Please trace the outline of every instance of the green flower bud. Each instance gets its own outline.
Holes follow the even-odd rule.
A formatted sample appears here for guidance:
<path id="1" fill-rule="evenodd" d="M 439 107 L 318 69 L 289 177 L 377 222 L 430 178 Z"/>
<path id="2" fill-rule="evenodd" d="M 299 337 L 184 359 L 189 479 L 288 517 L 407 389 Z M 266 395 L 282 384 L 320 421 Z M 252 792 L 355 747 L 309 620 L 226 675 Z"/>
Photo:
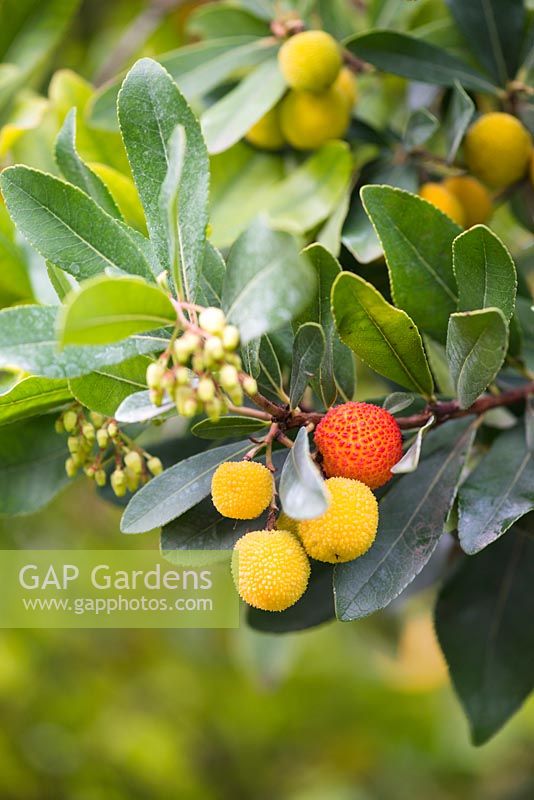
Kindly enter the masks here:
<path id="1" fill-rule="evenodd" d="M 73 458 L 68 458 L 65 463 L 65 470 L 68 477 L 72 478 L 76 476 L 78 469 L 78 467 Z"/>
<path id="2" fill-rule="evenodd" d="M 80 442 L 79 437 L 75 436 L 69 436 L 67 442 L 67 446 L 70 453 L 73 454 L 78 453 L 80 449 Z"/>
<path id="3" fill-rule="evenodd" d="M 205 377 L 200 379 L 197 388 L 197 396 L 199 400 L 203 403 L 209 402 L 214 398 L 215 394 L 215 385 L 211 378 Z"/>
<path id="4" fill-rule="evenodd" d="M 228 351 L 234 351 L 239 345 L 240 340 L 240 336 L 239 331 L 237 327 L 232 325 L 227 325 L 224 329 L 222 333 L 222 340 L 224 349 Z"/>
<path id="5" fill-rule="evenodd" d="M 108 435 L 109 433 L 110 438 L 114 439 L 118 437 L 119 435 L 119 429 L 116 423 L 115 422 L 111 422 L 107 427 Z"/>
<path id="6" fill-rule="evenodd" d="M 98 469 L 95 473 L 95 479 L 96 485 L 100 487 L 104 487 L 106 485 L 107 479 L 106 472 L 102 469 Z"/>
<path id="7" fill-rule="evenodd" d="M 112 474 L 110 479 L 111 485 L 113 491 L 117 497 L 123 497 L 126 493 L 127 488 L 126 477 L 125 472 L 121 469 L 116 469 Z"/>
<path id="8" fill-rule="evenodd" d="M 163 269 L 156 278 L 156 282 L 161 289 L 167 293 L 170 293 L 170 289 L 168 277 L 168 271 Z"/>
<path id="9" fill-rule="evenodd" d="M 167 370 L 164 375 L 161 382 L 161 389 L 165 392 L 172 393 L 172 390 L 175 384 L 175 373 L 171 370 Z"/>
<path id="10" fill-rule="evenodd" d="M 92 411 L 90 414 L 90 418 L 96 428 L 100 428 L 104 425 L 105 421 L 105 416 L 97 412 Z"/>
<path id="11" fill-rule="evenodd" d="M 150 363 L 146 372 L 146 379 L 149 389 L 161 389 L 161 382 L 165 373 L 165 367 L 162 362 L 159 361 Z"/>
<path id="12" fill-rule="evenodd" d="M 62 418 L 58 418 L 55 422 L 55 429 L 56 433 L 61 434 L 65 432 L 65 429 Z"/>
<path id="13" fill-rule="evenodd" d="M 198 353 L 193 356 L 192 362 L 192 366 L 193 372 L 197 373 L 201 373 L 204 369 L 206 365 L 206 360 L 202 353 Z"/>
<path id="14" fill-rule="evenodd" d="M 104 449 L 108 447 L 109 441 L 109 434 L 107 428 L 100 428 L 96 433 L 96 438 L 99 448 Z"/>
<path id="15" fill-rule="evenodd" d="M 91 464 L 88 465 L 84 467 L 84 472 L 87 477 L 91 479 L 94 479 L 96 471 L 96 468 Z"/>
<path id="16" fill-rule="evenodd" d="M 189 386 L 191 378 L 191 374 L 189 370 L 185 367 L 181 366 L 176 369 L 175 375 L 176 383 L 180 386 Z"/>
<path id="17" fill-rule="evenodd" d="M 125 463 L 128 468 L 137 475 L 139 475 L 142 473 L 143 465 L 143 460 L 140 454 L 136 450 L 131 450 L 125 455 L 124 460 Z"/>
<path id="18" fill-rule="evenodd" d="M 204 347 L 204 352 L 205 358 L 208 363 L 212 363 L 220 361 L 224 358 L 224 351 L 221 339 L 217 336 L 212 336 L 206 340 Z"/>
<path id="19" fill-rule="evenodd" d="M 152 404 L 158 407 L 162 405 L 163 399 L 163 392 L 161 389 L 155 390 L 157 389 L 149 389 L 149 399 Z"/>
<path id="20" fill-rule="evenodd" d="M 163 465 L 161 461 L 158 457 L 150 457 L 147 462 L 147 467 L 149 471 L 153 476 L 157 476 L 163 472 Z"/>
<path id="21" fill-rule="evenodd" d="M 129 491 L 133 493 L 139 488 L 140 480 L 140 475 L 133 470 L 127 467 L 124 472 L 126 481 L 126 486 Z"/>
<path id="22" fill-rule="evenodd" d="M 73 410 L 68 410 L 63 416 L 63 423 L 65 431 L 69 433 L 73 432 L 77 428 L 78 417 L 77 413 Z"/>
<path id="23" fill-rule="evenodd" d="M 180 364 L 186 364 L 189 360 L 192 354 L 200 345 L 200 337 L 187 331 L 183 336 L 176 340 L 173 347 L 175 357 Z"/>
<path id="24" fill-rule="evenodd" d="M 232 390 L 239 386 L 239 378 L 237 369 L 233 366 L 227 364 L 222 366 L 219 372 L 219 381 L 224 390 Z"/>
<path id="25" fill-rule="evenodd" d="M 223 403 L 220 398 L 216 397 L 205 405 L 205 410 L 209 418 L 213 422 L 217 422 L 220 418 L 225 409 L 225 405 Z"/>
<path id="26" fill-rule="evenodd" d="M 257 383 L 255 379 L 247 375 L 243 380 L 242 385 L 244 391 L 248 396 L 253 396 L 257 393 L 258 389 Z"/>
<path id="27" fill-rule="evenodd" d="M 234 405 L 238 406 L 242 405 L 243 401 L 243 391 L 240 385 L 239 385 L 233 389 L 227 391 L 231 401 Z"/>
<path id="28" fill-rule="evenodd" d="M 214 307 L 209 307 L 202 311 L 199 316 L 199 326 L 204 330 L 211 334 L 219 334 L 223 332 L 226 323 L 226 319 L 223 311 Z"/>
<path id="29" fill-rule="evenodd" d="M 86 421 L 82 426 L 82 434 L 88 442 L 94 442 L 95 438 L 95 429 L 92 423 Z"/>

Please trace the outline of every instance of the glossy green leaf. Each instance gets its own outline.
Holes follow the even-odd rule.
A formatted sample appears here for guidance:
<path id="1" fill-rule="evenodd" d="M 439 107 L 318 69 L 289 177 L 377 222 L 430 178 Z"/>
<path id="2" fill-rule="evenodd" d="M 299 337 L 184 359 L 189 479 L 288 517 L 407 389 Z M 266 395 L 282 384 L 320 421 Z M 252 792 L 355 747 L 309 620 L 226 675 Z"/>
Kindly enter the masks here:
<path id="1" fill-rule="evenodd" d="M 534 571 L 534 545 L 532 515 L 514 527 L 507 535 L 475 557 L 465 558 L 441 590 L 436 609 L 436 630 L 449 667 L 452 681 L 469 718 L 473 743 L 479 745 L 491 738 L 520 706 L 534 687 L 534 627 L 531 623 L 534 613 L 534 594 L 532 590 L 532 575 Z"/>
<path id="2" fill-rule="evenodd" d="M 388 30 L 376 30 L 353 37 L 344 44 L 350 52 L 381 70 L 420 82 L 452 87 L 456 80 L 467 88 L 478 91 L 495 93 L 496 88 L 484 75 L 441 48 L 406 34 Z"/>
<path id="3" fill-rule="evenodd" d="M 179 206 L 180 182 L 184 164 L 186 146 L 185 131 L 181 125 L 177 125 L 172 134 L 167 144 L 168 156 L 168 163 L 166 175 L 162 185 L 159 199 L 160 213 L 166 227 L 167 248 L 168 250 L 166 263 L 170 266 L 172 278 L 179 298 L 187 298 L 191 296 L 191 288 L 188 284 L 188 272 L 181 266 L 188 263 L 183 250 L 183 244 L 180 227 L 180 216 L 181 210 Z"/>
<path id="4" fill-rule="evenodd" d="M 319 323 L 309 322 L 300 326 L 295 333 L 289 395 L 291 409 L 298 406 L 307 387 L 313 380 L 318 373 L 325 353 L 325 335 Z"/>
<path id="5" fill-rule="evenodd" d="M 89 373 L 100 367 L 119 363 L 135 355 L 162 351 L 168 343 L 168 339 L 159 332 L 134 335 L 123 341 L 111 345 L 96 347 L 86 347 L 68 346 L 62 350 L 58 349 L 56 331 L 57 307 L 23 306 L 0 311 L 0 366 L 15 367 L 39 376 L 54 378 L 75 377 Z"/>
<path id="6" fill-rule="evenodd" d="M 137 62 L 127 75 L 119 94 L 118 107 L 121 130 L 136 185 L 144 208 L 151 239 L 162 266 L 169 268 L 169 237 L 167 212 L 161 213 L 161 194 L 171 157 L 171 137 L 178 124 L 184 127 L 186 141 L 186 150 L 179 186 L 178 238 L 184 289 L 189 300 L 195 300 L 204 251 L 208 201 L 209 173 L 208 156 L 198 122 L 171 77 L 157 62 L 145 58 Z"/>
<path id="7" fill-rule="evenodd" d="M 421 108 L 413 111 L 408 120 L 404 136 L 405 145 L 410 149 L 415 149 L 420 147 L 429 140 L 439 127 L 439 119 L 426 108 Z"/>
<path id="8" fill-rule="evenodd" d="M 394 392 L 386 397 L 382 405 L 384 409 L 393 415 L 397 414 L 404 410 L 413 404 L 415 399 L 415 395 L 402 392 Z"/>
<path id="9" fill-rule="evenodd" d="M 47 274 L 52 285 L 60 301 L 63 301 L 70 292 L 78 286 L 77 282 L 63 270 L 47 261 Z"/>
<path id="10" fill-rule="evenodd" d="M 150 399 L 150 392 L 147 390 L 133 392 L 123 400 L 114 413 L 114 417 L 118 422 L 130 424 L 141 422 L 145 422 L 166 417 L 176 413 L 175 404 L 168 398 L 164 399 L 161 406 L 155 406 Z"/>
<path id="11" fill-rule="evenodd" d="M 505 87 L 508 81 L 515 77 L 518 68 L 526 18 L 525 3 L 521 0 L 471 0 L 467 3 L 462 0 L 446 0 L 457 25 L 469 44 L 470 51 L 475 54 L 479 62 L 493 77 L 500 86 Z"/>
<path id="12" fill-rule="evenodd" d="M 270 230 L 262 221 L 258 220 L 240 237 L 230 251 L 223 287 L 223 308 L 229 321 L 239 327 L 243 343 L 280 328 L 302 310 L 311 299 L 315 288 L 315 279 L 313 271 L 305 257 L 299 255 L 296 242 L 289 234 Z"/>
<path id="13" fill-rule="evenodd" d="M 201 273 L 199 279 L 199 284 L 197 294 L 197 302 L 201 305 L 208 307 L 214 306 L 219 308 L 222 304 L 222 290 L 226 266 L 224 259 L 218 250 L 207 240 L 204 254 L 204 258 Z"/>
<path id="14" fill-rule="evenodd" d="M 246 416 L 234 415 L 222 416 L 217 422 L 205 419 L 197 423 L 191 428 L 191 432 L 200 438 L 210 440 L 237 438 L 241 438 L 252 435 L 260 431 L 264 430 L 269 423 Z"/>
<path id="15" fill-rule="evenodd" d="M 24 166 L 7 168 L 0 177 L 0 183 L 7 206 L 19 230 L 36 250 L 46 259 L 77 278 L 89 278 L 110 267 L 151 279 L 152 272 L 148 262 L 119 222 L 111 217 L 81 190 L 52 176 Z"/>
<path id="16" fill-rule="evenodd" d="M 0 427 L 0 483 L 2 487 L 0 494 L 0 515 L 30 514 L 37 511 L 48 503 L 66 484 L 68 480 L 65 470 L 65 462 L 69 454 L 66 445 L 66 437 L 57 434 L 54 427 L 56 415 L 47 415 L 21 421 Z"/>
<path id="17" fill-rule="evenodd" d="M 423 426 L 419 428 L 414 441 L 410 446 L 401 459 L 391 468 L 391 472 L 395 475 L 410 473 L 414 472 L 418 468 L 422 449 L 423 439 L 426 434 L 431 428 L 436 420 L 431 416 L 427 422 Z"/>
<path id="18" fill-rule="evenodd" d="M 151 361 L 147 356 L 136 356 L 114 366 L 101 368 L 84 376 L 69 380 L 69 387 L 72 393 L 80 403 L 92 410 L 113 418 L 120 404 L 128 397 L 133 394 L 146 389 L 146 370 Z"/>
<path id="19" fill-rule="evenodd" d="M 210 153 L 220 153 L 238 142 L 257 121 L 278 102 L 286 90 L 286 83 L 279 69 L 277 58 L 273 57 L 259 66 L 239 83 L 236 87 L 208 109 L 201 118 L 202 130 Z"/>
<path id="20" fill-rule="evenodd" d="M 427 563 L 442 535 L 446 518 L 454 501 L 462 468 L 474 435 L 474 427 L 464 420 L 452 422 L 430 434 L 425 441 L 423 450 L 428 453 L 417 471 L 401 478 L 388 492 L 380 504 L 379 529 L 374 543 L 368 552 L 356 560 L 335 566 L 334 585 L 337 617 L 344 622 L 366 616 L 385 607 L 411 583 Z"/>
<path id="21" fill-rule="evenodd" d="M 495 378 L 504 361 L 508 345 L 508 328 L 506 320 L 499 308 L 489 308 L 483 310 L 453 314 L 450 319 L 447 340 L 447 357 L 452 378 L 455 384 L 459 401 L 463 408 L 468 408 L 480 395 Z"/>
<path id="22" fill-rule="evenodd" d="M 341 340 L 355 352 L 367 365 L 380 374 L 411 390 L 428 397 L 433 394 L 433 383 L 420 335 L 411 319 L 405 312 L 390 305 L 382 296 L 375 287 L 352 273 L 340 273 L 332 288 L 332 307 L 337 329 Z"/>
<path id="23" fill-rule="evenodd" d="M 283 382 L 282 367 L 271 337 L 265 335 L 261 338 L 258 353 L 258 365 L 259 369 L 257 377 L 258 384 L 260 391 L 270 399 L 276 402 L 283 397 L 285 398 Z"/>
<path id="24" fill-rule="evenodd" d="M 196 8 L 187 21 L 187 30 L 192 36 L 204 39 L 210 39 L 228 36 L 246 35 L 251 36 L 266 36 L 270 34 L 270 29 L 267 21 L 256 16 L 252 11 L 228 2 L 218 2 L 200 6 Z"/>
<path id="25" fill-rule="evenodd" d="M 514 310 L 517 284 L 517 275 L 512 257 L 497 235 L 485 226 L 477 225 L 459 236 L 453 243 L 453 266 L 458 288 L 458 307 L 460 311 L 471 311 L 492 307 L 499 308 L 507 320 L 511 319 Z"/>
<path id="26" fill-rule="evenodd" d="M 92 198 L 102 209 L 112 216 L 122 220 L 121 214 L 110 192 L 102 180 L 84 163 L 76 149 L 76 106 L 67 115 L 56 140 L 55 151 L 56 160 L 66 180 L 79 188 Z"/>
<path id="27" fill-rule="evenodd" d="M 452 264 L 452 244 L 457 235 L 461 233 L 461 228 L 430 203 L 410 193 L 386 186 L 364 186 L 361 193 L 363 204 L 376 229 L 383 246 L 390 275 L 392 293 L 395 304 L 406 311 L 420 329 L 440 341 L 445 341 L 449 315 L 457 308 L 456 286 Z"/>
<path id="28" fill-rule="evenodd" d="M 310 230 L 323 221 L 335 208 L 349 183 L 352 171 L 352 156 L 346 142 L 333 141 L 324 145 L 301 166 L 294 171 L 278 185 L 274 199 L 268 210 L 268 216 L 273 227 L 296 234 L 303 233 Z"/>
<path id="29" fill-rule="evenodd" d="M 176 519 L 171 521 L 163 527 L 161 535 L 161 554 L 168 558 L 172 557 L 173 551 L 194 550 L 215 550 L 232 549 L 238 539 L 250 529 L 251 520 L 236 521 L 223 517 L 214 506 L 210 498 L 206 497 Z"/>
<path id="30" fill-rule="evenodd" d="M 445 130 L 448 148 L 447 155 L 447 162 L 452 163 L 456 156 L 468 128 L 475 113 L 475 106 L 474 102 L 458 81 L 455 81 L 451 100 L 445 123 Z"/>
<path id="31" fill-rule="evenodd" d="M 198 454 L 180 462 L 152 480 L 133 496 L 124 513 L 121 523 L 121 530 L 125 533 L 141 533 L 164 525 L 189 510 L 210 493 L 212 475 L 220 464 L 230 460 L 238 460 L 244 456 L 251 444 L 247 441 L 223 446 Z"/>
<path id="32" fill-rule="evenodd" d="M 0 212 L 6 215 L 6 226 L 0 226 L 0 308 L 20 302 L 27 302 L 33 300 L 33 290 L 30 282 L 27 262 L 21 249 L 15 240 L 14 227 L 7 216 L 5 206 Z"/>
<path id="33" fill-rule="evenodd" d="M 471 555 L 478 552 L 492 543 L 509 529 L 516 521 L 534 508 L 534 454 L 528 450 L 524 428 L 520 426 L 503 433 L 496 439 L 491 448 L 462 486 L 459 493 L 459 518 L 458 529 L 462 550 Z"/>
<path id="34" fill-rule="evenodd" d="M 176 313 L 172 304 L 167 295 L 158 287 L 148 284 L 137 278 L 116 278 L 104 276 L 97 276 L 68 297 L 59 317 L 58 324 L 59 338 L 62 345 L 82 345 L 109 344 L 126 338 L 131 334 L 140 333 L 175 324 L 176 320 Z"/>
<path id="35" fill-rule="evenodd" d="M 9 391 L 0 394 L 0 425 L 43 414 L 67 402 L 72 396 L 66 381 L 31 376 L 18 381 Z"/>
<path id="36" fill-rule="evenodd" d="M 329 505 L 330 501 L 324 482 L 318 468 L 311 457 L 307 430 L 301 428 L 296 438 L 293 446 L 288 453 L 280 476 L 279 494 L 283 510 L 290 517 L 297 520 L 312 519 L 325 513 Z"/>

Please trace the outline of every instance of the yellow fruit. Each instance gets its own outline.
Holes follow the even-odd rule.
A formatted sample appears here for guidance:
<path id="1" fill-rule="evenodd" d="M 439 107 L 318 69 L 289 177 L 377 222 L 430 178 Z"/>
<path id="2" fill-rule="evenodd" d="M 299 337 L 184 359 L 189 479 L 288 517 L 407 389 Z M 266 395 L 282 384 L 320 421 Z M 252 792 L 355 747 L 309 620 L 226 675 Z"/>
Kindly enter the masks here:
<path id="1" fill-rule="evenodd" d="M 218 511 L 224 516 L 235 519 L 252 519 L 257 517 L 265 510 L 272 500 L 274 486 L 271 472 L 259 462 L 248 461 L 222 463 L 216 470 L 213 476 L 211 489 L 213 502 Z"/>
<path id="2" fill-rule="evenodd" d="M 340 49 L 335 39 L 326 32 L 314 30 L 300 33 L 293 36 L 284 43 L 279 52 L 278 58 L 280 69 L 289 86 L 297 90 L 321 91 L 331 86 L 337 77 L 341 68 L 342 62 Z"/>
<path id="3" fill-rule="evenodd" d="M 281 149 L 285 144 L 285 140 L 280 127 L 279 110 L 277 106 L 269 111 L 257 122 L 250 128 L 245 137 L 249 143 L 258 148 L 271 151 L 275 151 Z"/>
<path id="4" fill-rule="evenodd" d="M 441 184 L 432 182 L 428 182 L 421 186 L 419 193 L 421 197 L 431 203 L 449 217 L 461 226 L 465 226 L 466 215 L 463 207 L 458 199 Z"/>
<path id="5" fill-rule="evenodd" d="M 267 611 L 283 611 L 297 602 L 304 593 L 307 587 L 310 571 L 309 561 L 299 541 L 288 531 L 283 530 L 269 531 L 263 530 L 248 533 L 239 539 L 234 547 L 237 557 L 233 563 L 233 572 L 239 594 L 243 600 L 252 606 Z"/>
<path id="6" fill-rule="evenodd" d="M 469 129 L 464 142 L 464 154 L 469 171 L 489 186 L 496 188 L 504 188 L 522 178 L 526 171 L 531 154 L 532 142 L 530 134 L 518 119 L 509 114 L 498 112 L 484 114 Z"/>
<path id="7" fill-rule="evenodd" d="M 284 530 L 288 531 L 297 536 L 298 536 L 298 521 L 293 519 L 283 512 L 281 512 L 278 517 L 276 522 L 276 526 L 277 530 Z"/>
<path id="8" fill-rule="evenodd" d="M 295 148 L 301 150 L 308 150 L 317 149 L 329 140 L 342 137 L 347 130 L 350 120 L 349 112 L 345 98 L 338 89 L 332 88 L 320 94 L 303 91 L 290 91 L 281 103 L 280 118 L 282 131 L 287 141 Z"/>
<path id="9" fill-rule="evenodd" d="M 351 112 L 357 100 L 358 94 L 356 80 L 355 76 L 349 68 L 343 67 L 333 85 L 333 88 L 338 90 L 346 100 L 349 110 Z"/>
<path id="10" fill-rule="evenodd" d="M 465 216 L 465 227 L 469 228 L 477 224 L 482 224 L 490 219 L 493 209 L 491 195 L 483 184 L 475 178 L 471 176 L 460 176 L 446 179 L 443 183 L 444 188 L 457 198 L 464 210 Z"/>
<path id="11" fill-rule="evenodd" d="M 378 505 L 372 491 L 364 484 L 351 478 L 330 478 L 325 482 L 331 501 L 329 508 L 322 516 L 315 519 L 299 522 L 299 533 L 305 549 L 309 556 L 317 560 L 332 563 L 338 563 L 352 560 L 362 555 L 371 547 L 376 535 L 378 524 Z"/>
<path id="12" fill-rule="evenodd" d="M 533 149 L 531 157 L 530 166 L 530 171 L 529 169 L 530 175 L 530 180 L 533 185 L 534 185 L 534 149 Z"/>

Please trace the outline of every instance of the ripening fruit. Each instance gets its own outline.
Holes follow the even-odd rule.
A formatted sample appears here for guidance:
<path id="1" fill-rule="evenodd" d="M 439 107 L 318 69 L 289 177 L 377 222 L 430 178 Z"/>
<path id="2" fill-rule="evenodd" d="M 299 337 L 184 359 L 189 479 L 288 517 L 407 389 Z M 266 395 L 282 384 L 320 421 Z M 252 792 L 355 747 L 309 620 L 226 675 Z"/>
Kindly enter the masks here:
<path id="1" fill-rule="evenodd" d="M 333 84 L 333 88 L 339 91 L 346 101 L 348 106 L 349 112 L 351 112 L 356 102 L 358 95 L 356 79 L 352 71 L 347 67 L 343 67 L 340 71 L 338 76 Z"/>
<path id="2" fill-rule="evenodd" d="M 264 465 L 254 461 L 225 462 L 216 469 L 212 479 L 211 493 L 214 505 L 223 516 L 235 519 L 252 519 L 257 517 L 265 510 L 272 500 L 274 486 L 272 474 Z"/>
<path id="3" fill-rule="evenodd" d="M 465 227 L 469 228 L 475 225 L 485 223 L 492 216 L 493 206 L 491 196 L 487 189 L 480 181 L 473 177 L 467 176 L 450 177 L 443 182 L 444 188 L 458 199 L 463 208 L 465 216 Z"/>
<path id="4" fill-rule="evenodd" d="M 352 560 L 364 554 L 371 546 L 376 536 L 378 524 L 378 504 L 370 488 L 359 481 L 347 478 L 336 477 L 327 479 L 325 486 L 330 496 L 330 506 L 322 516 L 311 520 L 301 521 L 299 525 L 300 538 L 308 555 L 316 560 L 332 563 L 339 563 Z"/>
<path id="5" fill-rule="evenodd" d="M 298 521 L 290 517 L 282 511 L 278 517 L 276 521 L 276 529 L 288 531 L 297 536 L 298 536 Z"/>
<path id="6" fill-rule="evenodd" d="M 483 115 L 469 129 L 464 142 L 464 154 L 469 171 L 489 186 L 496 188 L 504 188 L 522 178 L 526 171 L 531 156 L 532 140 L 530 134 L 518 119 L 508 113 L 494 112 Z"/>
<path id="7" fill-rule="evenodd" d="M 290 91 L 281 103 L 280 116 L 282 131 L 288 142 L 295 148 L 301 150 L 308 150 L 317 149 L 329 140 L 343 137 L 351 120 L 346 100 L 339 90 L 334 87 L 322 93 L 314 93 L 306 91 Z"/>
<path id="8" fill-rule="evenodd" d="M 280 127 L 279 108 L 276 106 L 269 111 L 249 129 L 245 137 L 246 140 L 255 147 L 265 150 L 273 151 L 280 150 L 285 144 L 285 140 Z"/>
<path id="9" fill-rule="evenodd" d="M 340 48 L 334 38 L 324 31 L 314 30 L 300 33 L 293 36 L 284 43 L 279 52 L 278 59 L 280 69 L 289 86 L 294 89 L 320 92 L 332 85 L 339 73 L 342 63 Z"/>
<path id="10" fill-rule="evenodd" d="M 534 185 L 534 149 L 533 149 L 531 157 L 530 164 L 529 174 L 532 185 Z"/>
<path id="11" fill-rule="evenodd" d="M 378 406 L 362 402 L 349 402 L 330 409 L 318 425 L 315 432 L 315 442 L 323 458 L 322 466 L 326 475 L 356 479 L 373 489 L 385 484 L 392 477 L 391 468 L 402 458 L 402 434 L 397 422 L 389 412 Z"/>
<path id="12" fill-rule="evenodd" d="M 439 209 L 451 219 L 464 228 L 466 216 L 464 209 L 459 200 L 441 184 L 433 182 L 427 182 L 420 187 L 419 195 Z"/>
<path id="13" fill-rule="evenodd" d="M 305 592 L 309 580 L 310 566 L 308 559 L 299 541 L 288 531 L 281 530 L 271 531 L 251 531 L 239 539 L 235 546 L 237 557 L 233 564 L 234 577 L 240 597 L 251 606 L 267 611 L 283 611 L 297 602 Z"/>

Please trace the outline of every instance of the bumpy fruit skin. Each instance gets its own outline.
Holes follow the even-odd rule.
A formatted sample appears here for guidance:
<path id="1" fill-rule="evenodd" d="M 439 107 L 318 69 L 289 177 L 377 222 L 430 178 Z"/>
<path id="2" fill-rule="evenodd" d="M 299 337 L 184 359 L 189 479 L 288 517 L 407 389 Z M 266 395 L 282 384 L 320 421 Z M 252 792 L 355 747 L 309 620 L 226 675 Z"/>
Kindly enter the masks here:
<path id="1" fill-rule="evenodd" d="M 392 477 L 391 468 L 402 458 L 402 434 L 394 417 L 384 409 L 375 405 L 362 402 L 349 402 L 330 409 L 318 425 L 315 432 L 315 442 L 323 458 L 322 467 L 329 478 L 333 476 L 356 479 L 373 489 L 385 484 Z"/>
<path id="2" fill-rule="evenodd" d="M 290 91 L 281 103 L 280 116 L 282 131 L 287 141 L 295 148 L 301 150 L 312 150 L 318 148 L 330 140 L 343 137 L 348 127 L 350 120 L 350 115 L 346 100 L 339 90 L 334 87 L 322 93 L 315 93 L 304 91 Z"/>
<path id="3" fill-rule="evenodd" d="M 340 49 L 336 41 L 327 32 L 314 30 L 300 33 L 293 36 L 286 41 L 280 49 L 278 58 L 280 69 L 289 86 L 294 89 L 319 92 L 330 87 L 337 77 L 341 68 L 342 62 Z"/>
<path id="4" fill-rule="evenodd" d="M 237 557 L 233 562 L 233 574 L 239 594 L 244 601 L 253 607 L 267 611 L 283 611 L 297 602 L 306 590 L 310 573 L 310 563 L 300 543 L 292 533 L 283 530 L 269 531 L 263 530 L 248 533 L 238 540 L 235 546 Z"/>
<path id="5" fill-rule="evenodd" d="M 248 142 L 257 148 L 270 151 L 276 151 L 282 149 L 286 143 L 280 126 L 279 107 L 275 107 L 269 111 L 257 122 L 250 128 L 245 137 Z"/>
<path id="6" fill-rule="evenodd" d="M 484 223 L 490 219 L 493 211 L 492 197 L 484 185 L 478 180 L 471 176 L 459 176 L 446 179 L 443 183 L 445 189 L 457 198 L 464 210 L 465 214 L 465 227 L 469 228 L 475 225 Z"/>
<path id="7" fill-rule="evenodd" d="M 353 109 L 358 97 L 358 93 L 356 79 L 351 70 L 347 67 L 343 67 L 340 71 L 338 76 L 333 84 L 333 88 L 339 91 L 346 101 L 348 106 L 349 112 Z"/>
<path id="8" fill-rule="evenodd" d="M 464 209 L 459 200 L 440 183 L 429 182 L 422 185 L 419 192 L 421 197 L 434 205 L 459 225 L 465 227 L 466 215 Z"/>
<path id="9" fill-rule="evenodd" d="M 378 525 L 378 504 L 370 488 L 359 481 L 346 478 L 334 477 L 327 480 L 325 484 L 331 500 L 330 506 L 322 516 L 315 519 L 299 522 L 299 533 L 305 549 L 309 556 L 317 560 L 330 563 L 340 563 L 353 560 L 364 554 L 371 546 L 376 536 Z"/>
<path id="10" fill-rule="evenodd" d="M 288 516 L 285 512 L 281 512 L 278 517 L 276 521 L 276 530 L 285 530 L 291 532 L 293 535 L 298 536 L 298 521 Z"/>
<path id="11" fill-rule="evenodd" d="M 272 500 L 274 486 L 272 474 L 265 466 L 257 462 L 248 461 L 222 463 L 216 470 L 213 476 L 211 489 L 213 502 L 218 511 L 224 516 L 235 519 L 252 519 L 257 517 L 265 510 Z"/>
<path id="12" fill-rule="evenodd" d="M 522 178 L 527 169 L 531 153 L 532 141 L 530 134 L 518 119 L 509 114 L 498 112 L 493 112 L 480 117 L 469 129 L 464 142 L 464 154 L 469 171 L 490 187 L 504 188 Z"/>

